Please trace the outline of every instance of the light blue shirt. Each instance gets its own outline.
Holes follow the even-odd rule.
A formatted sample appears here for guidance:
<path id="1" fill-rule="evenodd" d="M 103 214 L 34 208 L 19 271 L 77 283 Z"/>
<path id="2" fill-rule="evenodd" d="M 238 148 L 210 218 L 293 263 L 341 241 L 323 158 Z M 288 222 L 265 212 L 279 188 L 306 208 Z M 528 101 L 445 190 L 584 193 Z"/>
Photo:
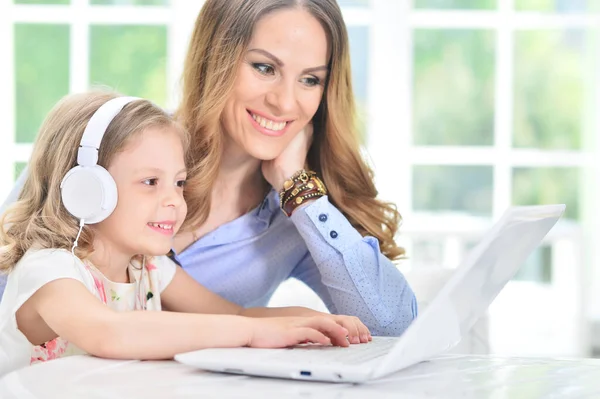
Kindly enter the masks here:
<path id="1" fill-rule="evenodd" d="M 205 235 L 182 252 L 175 255 L 175 260 L 195 279 L 209 289 L 227 299 L 244 307 L 266 306 L 273 293 L 283 281 L 289 278 L 297 278 L 314 290 L 332 313 L 358 316 L 368 327 L 373 335 L 384 335 L 395 336 L 402 334 L 416 316 L 417 312 L 416 298 L 404 277 L 393 263 L 380 253 L 378 242 L 374 237 L 363 237 L 329 201 L 327 197 L 323 197 L 304 207 L 297 209 L 289 219 L 280 209 L 278 193 L 273 189 L 259 207 Z"/>
<path id="2" fill-rule="evenodd" d="M 286 217 L 279 208 L 278 192 L 272 190 L 259 207 L 205 235 L 181 253 L 175 255 L 175 260 L 195 279 L 209 289 L 227 299 L 244 307 L 266 306 L 274 292 L 282 282 L 289 278 L 297 278 L 314 290 L 332 313 L 358 316 L 367 326 L 373 335 L 384 335 L 395 336 L 402 334 L 417 315 L 416 297 L 403 276 L 392 262 L 380 253 L 378 242 L 374 237 L 363 237 L 353 228 L 345 217 L 324 197 L 295 211 L 291 218 Z M 0 297 L 3 291 L 5 279 L 0 276 Z"/>

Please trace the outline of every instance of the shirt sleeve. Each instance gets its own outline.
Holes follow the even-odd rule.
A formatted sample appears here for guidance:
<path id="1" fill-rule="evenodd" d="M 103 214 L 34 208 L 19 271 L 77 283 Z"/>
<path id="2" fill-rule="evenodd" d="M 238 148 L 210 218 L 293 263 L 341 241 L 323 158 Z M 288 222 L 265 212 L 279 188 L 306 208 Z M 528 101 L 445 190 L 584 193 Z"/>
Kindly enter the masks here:
<path id="1" fill-rule="evenodd" d="M 14 311 L 15 312 L 32 296 L 41 288 L 45 285 L 53 281 L 66 278 L 76 280 L 85 285 L 88 290 L 93 291 L 93 282 L 91 277 L 85 273 L 85 269 L 82 262 L 68 251 L 60 249 L 41 249 L 26 253 L 19 263 L 16 266 L 12 273 L 16 273 L 15 278 L 10 280 L 17 285 L 15 290 L 16 296 Z"/>
<path id="2" fill-rule="evenodd" d="M 364 237 L 351 225 L 341 212 L 329 202 L 326 195 L 310 204 L 297 210 L 292 214 L 291 219 L 306 243 L 309 253 L 293 270 L 291 277 L 295 277 L 304 282 L 320 296 L 332 313 L 358 316 L 367 326 L 373 335 L 382 335 L 397 336 L 403 333 L 417 315 L 417 308 L 415 295 L 402 274 L 393 263 L 380 252 L 378 240 L 369 236 Z"/>
<path id="3" fill-rule="evenodd" d="M 176 272 L 177 265 L 174 261 L 167 256 L 159 256 L 154 259 L 154 263 L 158 270 L 159 274 L 159 289 L 161 293 L 166 289 L 173 279 Z"/>

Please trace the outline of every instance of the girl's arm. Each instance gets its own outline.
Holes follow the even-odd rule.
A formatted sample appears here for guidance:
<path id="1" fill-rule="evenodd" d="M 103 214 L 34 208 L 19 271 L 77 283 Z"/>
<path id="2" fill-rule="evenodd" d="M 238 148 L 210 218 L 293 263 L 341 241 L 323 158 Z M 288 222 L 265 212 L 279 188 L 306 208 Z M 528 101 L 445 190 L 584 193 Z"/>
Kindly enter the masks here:
<path id="1" fill-rule="evenodd" d="M 270 317 L 291 317 L 324 316 L 330 318 L 348 330 L 348 337 L 351 343 L 367 342 L 370 338 L 370 333 L 366 326 L 357 318 L 349 316 L 330 315 L 307 308 L 301 307 L 291 307 L 269 308 L 263 307 L 246 309 L 217 295 L 200 284 L 178 266 L 172 280 L 161 294 L 161 302 L 164 309 L 179 312 L 192 313 L 237 315 L 255 318 Z"/>
<path id="2" fill-rule="evenodd" d="M 324 344 L 347 346 L 346 330 L 328 317 L 311 317 L 256 319 L 231 315 L 210 315 L 147 311 L 115 312 L 95 298 L 80 281 L 64 278 L 50 282 L 38 290 L 17 312 L 17 320 L 22 331 L 34 331 L 48 327 L 56 334 L 94 356 L 122 359 L 168 359 L 178 353 L 212 347 L 233 347 L 246 346 L 272 348 L 291 346 L 307 341 Z M 29 317 L 19 320 L 20 310 L 33 311 L 40 317 Z"/>

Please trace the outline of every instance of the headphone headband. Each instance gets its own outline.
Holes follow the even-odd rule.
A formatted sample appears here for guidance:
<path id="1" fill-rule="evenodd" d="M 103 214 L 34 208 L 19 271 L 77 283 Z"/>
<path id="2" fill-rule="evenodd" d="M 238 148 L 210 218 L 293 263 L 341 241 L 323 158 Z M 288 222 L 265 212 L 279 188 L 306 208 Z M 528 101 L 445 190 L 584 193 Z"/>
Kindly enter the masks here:
<path id="1" fill-rule="evenodd" d="M 84 131 L 78 152 L 77 161 L 78 165 L 85 166 L 92 166 L 97 164 L 98 158 L 98 151 L 103 137 L 109 125 L 119 112 L 128 104 L 133 101 L 140 100 L 142 98 L 134 97 L 119 97 L 110 100 L 103 104 L 91 117 Z"/>

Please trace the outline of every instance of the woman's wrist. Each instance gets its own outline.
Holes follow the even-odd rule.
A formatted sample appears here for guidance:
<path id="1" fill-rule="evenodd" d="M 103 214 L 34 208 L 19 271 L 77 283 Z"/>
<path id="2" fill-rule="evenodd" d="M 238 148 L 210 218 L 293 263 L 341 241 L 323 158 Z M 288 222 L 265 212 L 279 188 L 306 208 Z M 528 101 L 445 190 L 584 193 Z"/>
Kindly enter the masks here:
<path id="1" fill-rule="evenodd" d="M 316 172 L 300 169 L 290 177 L 284 181 L 283 188 L 279 191 L 280 199 L 280 206 L 285 215 L 289 217 L 297 208 L 315 200 L 327 194 L 327 191 L 322 181 L 317 177 Z"/>
<path id="2" fill-rule="evenodd" d="M 287 168 L 283 168 L 278 170 L 276 174 L 277 175 L 273 182 L 273 188 L 279 192 L 283 189 L 286 181 L 290 179 L 290 177 L 297 173 L 298 171 L 304 169 L 300 165 L 299 167 Z"/>

